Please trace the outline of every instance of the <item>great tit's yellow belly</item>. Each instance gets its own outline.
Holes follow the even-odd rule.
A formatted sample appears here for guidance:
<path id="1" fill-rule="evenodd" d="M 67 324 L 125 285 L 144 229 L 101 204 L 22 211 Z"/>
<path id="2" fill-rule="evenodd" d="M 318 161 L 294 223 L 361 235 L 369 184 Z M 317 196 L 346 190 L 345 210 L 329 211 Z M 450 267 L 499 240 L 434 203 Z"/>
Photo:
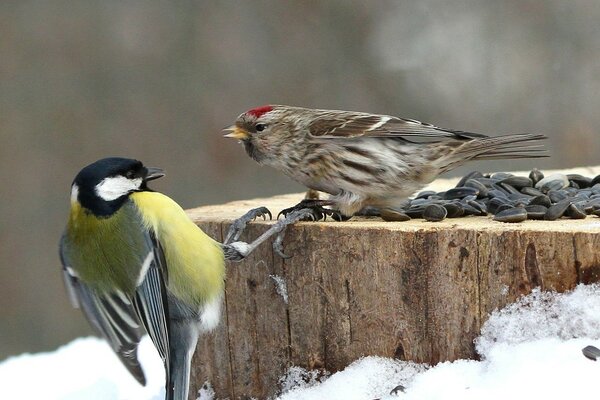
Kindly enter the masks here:
<path id="1" fill-rule="evenodd" d="M 130 197 L 140 212 L 146 226 L 154 231 L 163 248 L 167 264 L 168 276 L 168 291 L 187 304 L 195 304 L 200 307 L 218 300 L 223 292 L 225 275 L 224 255 L 220 244 L 207 235 L 193 223 L 178 204 L 168 197 L 160 193 L 154 192 L 135 192 Z"/>

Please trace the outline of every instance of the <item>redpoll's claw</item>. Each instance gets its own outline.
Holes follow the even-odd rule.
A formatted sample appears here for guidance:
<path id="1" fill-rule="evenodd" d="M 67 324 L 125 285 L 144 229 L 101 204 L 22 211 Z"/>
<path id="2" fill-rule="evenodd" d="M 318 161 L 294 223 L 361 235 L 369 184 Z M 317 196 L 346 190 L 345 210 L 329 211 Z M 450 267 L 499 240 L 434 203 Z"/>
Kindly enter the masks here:
<path id="1" fill-rule="evenodd" d="M 323 207 L 332 204 L 330 201 L 324 200 L 314 200 L 306 199 L 292 207 L 284 209 L 278 214 L 277 219 L 282 215 L 286 218 L 290 213 L 306 209 L 312 210 L 312 216 L 305 215 L 301 221 L 315 221 L 326 220 L 328 216 L 337 221 L 344 221 L 350 218 L 342 215 L 339 211 Z"/>
<path id="2" fill-rule="evenodd" d="M 241 217 L 235 220 L 229 228 L 229 229 L 224 242 L 226 245 L 231 243 L 237 241 L 245 229 L 248 223 L 254 220 L 259 217 L 262 217 L 265 221 L 268 214 L 270 220 L 272 219 L 272 215 L 270 211 L 265 207 L 261 207 L 252 209 L 245 214 Z"/>

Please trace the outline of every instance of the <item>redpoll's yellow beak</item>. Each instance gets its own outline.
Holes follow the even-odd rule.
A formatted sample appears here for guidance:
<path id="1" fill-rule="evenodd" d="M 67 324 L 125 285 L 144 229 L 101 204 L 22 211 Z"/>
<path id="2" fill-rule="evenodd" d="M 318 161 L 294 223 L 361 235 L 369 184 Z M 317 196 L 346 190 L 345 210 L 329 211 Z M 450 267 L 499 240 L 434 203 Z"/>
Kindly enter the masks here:
<path id="1" fill-rule="evenodd" d="M 242 140 L 249 139 L 250 135 L 244 130 L 240 128 L 235 125 L 232 125 L 232 126 L 225 128 L 224 131 L 228 131 L 230 133 L 225 134 L 224 137 L 237 139 L 238 140 Z"/>

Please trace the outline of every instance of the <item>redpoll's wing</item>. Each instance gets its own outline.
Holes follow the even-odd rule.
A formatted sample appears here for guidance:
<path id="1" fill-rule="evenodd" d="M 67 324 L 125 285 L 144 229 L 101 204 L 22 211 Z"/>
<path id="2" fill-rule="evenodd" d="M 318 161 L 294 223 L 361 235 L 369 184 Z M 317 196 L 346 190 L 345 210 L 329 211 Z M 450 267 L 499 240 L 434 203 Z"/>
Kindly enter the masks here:
<path id="1" fill-rule="evenodd" d="M 415 120 L 383 115 L 337 111 L 324 112 L 309 125 L 310 133 L 316 137 L 326 138 L 383 137 L 392 137 L 409 142 L 421 142 L 425 140 L 429 142 L 436 142 L 450 139 L 461 140 L 467 140 L 478 137 L 487 137 L 480 134 L 460 131 L 446 130 Z"/>

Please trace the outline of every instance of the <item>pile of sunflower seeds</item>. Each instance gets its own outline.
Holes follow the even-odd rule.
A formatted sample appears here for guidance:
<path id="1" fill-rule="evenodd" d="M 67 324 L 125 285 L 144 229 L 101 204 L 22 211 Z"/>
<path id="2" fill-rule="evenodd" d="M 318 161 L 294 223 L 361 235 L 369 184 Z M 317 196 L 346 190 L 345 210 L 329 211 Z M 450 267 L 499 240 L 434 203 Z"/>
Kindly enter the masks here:
<path id="1" fill-rule="evenodd" d="M 563 217 L 575 219 L 582 219 L 589 215 L 600 216 L 600 175 L 592 178 L 576 174 L 553 174 L 546 177 L 537 169 L 533 169 L 528 176 L 516 176 L 510 173 L 500 172 L 485 174 L 475 171 L 464 176 L 455 187 L 444 192 L 424 191 L 420 193 L 413 199 L 408 200 L 406 205 L 400 211 L 395 220 L 423 218 L 429 221 L 440 221 L 446 218 L 454 218 L 472 215 L 481 216 L 493 214 L 495 221 L 517 223 L 528 219 L 553 221 Z"/>

